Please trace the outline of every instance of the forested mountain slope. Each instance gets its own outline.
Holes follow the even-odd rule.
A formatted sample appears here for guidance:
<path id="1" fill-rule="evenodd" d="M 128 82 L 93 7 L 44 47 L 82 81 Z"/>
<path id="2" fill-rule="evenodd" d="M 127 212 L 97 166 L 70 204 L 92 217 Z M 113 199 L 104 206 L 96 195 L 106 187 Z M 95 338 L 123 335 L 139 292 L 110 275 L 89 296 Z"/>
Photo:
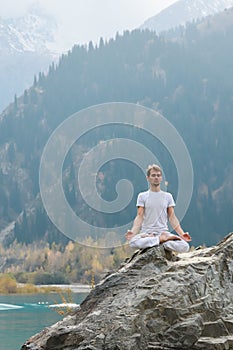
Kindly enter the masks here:
<path id="1" fill-rule="evenodd" d="M 232 230 L 232 217 L 233 159 L 232 155 L 233 105 L 233 65 L 232 61 L 233 11 L 224 11 L 221 29 L 216 26 L 218 16 L 207 22 L 188 25 L 181 39 L 169 41 L 150 32 L 137 30 L 120 35 L 106 43 L 101 40 L 97 48 L 91 42 L 88 47 L 74 46 L 68 55 L 63 55 L 56 66 L 52 65 L 47 76 L 41 74 L 34 80 L 34 85 L 10 105 L 0 117 L 0 187 L 1 239 L 8 244 L 16 238 L 20 241 L 28 243 L 35 240 L 45 239 L 51 242 L 65 239 L 50 222 L 42 205 L 39 194 L 39 166 L 41 154 L 48 139 L 56 127 L 70 115 L 84 108 L 106 102 L 128 102 L 138 104 L 157 110 L 171 122 L 183 138 L 191 157 L 194 171 L 194 186 L 192 200 L 182 224 L 192 235 L 194 244 L 213 244 Z M 106 222 L 107 227 L 116 224 L 111 216 L 96 217 L 94 212 L 89 212 L 79 198 L 75 168 L 84 153 L 101 140 L 122 135 L 120 129 L 107 128 L 103 131 L 97 129 L 86 135 L 78 146 L 78 152 L 70 153 L 64 166 L 64 186 L 67 198 L 74 211 L 82 213 L 84 219 L 88 218 L 92 222 L 99 221 L 101 226 Z M 129 178 L 135 186 L 134 201 L 139 191 L 145 189 L 146 184 L 143 176 L 133 164 L 118 160 L 116 164 L 107 164 L 101 170 L 104 175 L 102 182 L 102 193 L 109 201 L 115 196 L 111 191 L 115 182 L 124 177 Z M 135 128 L 128 137 L 132 138 L 154 151 L 165 169 L 169 174 L 169 183 L 168 190 L 177 196 L 177 176 L 175 166 L 155 141 L 142 134 Z M 124 223 L 135 216 L 135 201 L 120 218 Z M 6 231 L 6 227 L 16 220 L 16 226 Z"/>

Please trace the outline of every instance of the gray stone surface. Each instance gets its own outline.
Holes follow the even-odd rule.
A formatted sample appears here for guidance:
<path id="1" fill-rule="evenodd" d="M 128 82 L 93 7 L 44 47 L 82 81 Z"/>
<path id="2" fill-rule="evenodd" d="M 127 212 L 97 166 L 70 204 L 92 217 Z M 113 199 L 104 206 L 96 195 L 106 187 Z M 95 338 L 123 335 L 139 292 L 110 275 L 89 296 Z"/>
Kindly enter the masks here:
<path id="1" fill-rule="evenodd" d="M 90 293 L 73 315 L 69 315 L 61 321 L 32 337 L 22 346 L 21 350 L 130 350 L 161 349 L 197 350 L 195 349 L 212 350 L 233 349 L 233 233 L 224 238 L 217 246 L 195 250 L 184 254 L 175 255 L 166 253 L 162 247 L 155 247 L 142 251 L 138 251 L 115 272 L 108 275 Z"/>

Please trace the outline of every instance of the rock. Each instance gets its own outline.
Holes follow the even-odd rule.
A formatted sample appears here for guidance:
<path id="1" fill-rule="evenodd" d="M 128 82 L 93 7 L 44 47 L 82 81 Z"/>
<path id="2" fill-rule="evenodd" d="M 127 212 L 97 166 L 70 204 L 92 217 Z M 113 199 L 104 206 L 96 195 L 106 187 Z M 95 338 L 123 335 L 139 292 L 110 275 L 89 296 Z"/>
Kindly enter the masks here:
<path id="1" fill-rule="evenodd" d="M 131 350 L 160 349 L 195 350 L 200 349 L 207 350 L 214 350 L 233 349 L 233 237 L 233 233 L 230 234 L 216 246 L 200 249 L 177 255 L 166 253 L 163 246 L 150 248 L 143 251 L 138 251 L 115 272 L 108 275 L 91 291 L 78 310 L 61 321 L 32 337 L 22 346 L 21 350 Z"/>

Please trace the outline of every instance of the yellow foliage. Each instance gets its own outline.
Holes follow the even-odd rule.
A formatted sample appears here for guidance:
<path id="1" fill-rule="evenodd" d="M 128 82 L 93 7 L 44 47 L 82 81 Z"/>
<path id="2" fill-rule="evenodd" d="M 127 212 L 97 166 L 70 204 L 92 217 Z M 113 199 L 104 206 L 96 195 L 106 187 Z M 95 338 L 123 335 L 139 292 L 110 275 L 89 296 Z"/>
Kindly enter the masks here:
<path id="1" fill-rule="evenodd" d="M 48 277 L 48 275 L 62 277 L 71 283 L 79 283 L 91 285 L 93 272 L 96 284 L 108 271 L 113 271 L 128 257 L 132 254 L 133 250 L 127 245 L 121 245 L 116 234 L 113 232 L 110 233 L 94 242 L 93 237 L 88 237 L 84 240 L 83 245 L 70 241 L 64 248 L 59 244 L 54 243 L 50 245 L 46 242 L 37 242 L 27 245 L 15 241 L 7 248 L 0 245 L 1 258 L 4 260 L 12 261 L 12 264 L 7 264 L 7 267 L 2 272 L 11 274 L 12 278 L 4 282 L 4 287 L 0 285 L 0 293 L 9 292 L 13 293 L 16 288 L 16 282 L 13 277 L 14 275 L 18 282 L 23 283 L 34 284 L 39 273 Z M 108 245 L 112 243 L 119 248 L 100 248 Z M 30 291 L 33 287 L 24 286 Z M 55 281 L 54 284 L 61 283 Z"/>
<path id="2" fill-rule="evenodd" d="M 70 314 L 73 310 L 73 308 L 68 305 L 74 303 L 71 289 L 69 288 L 62 292 L 59 292 L 59 296 L 62 302 L 65 306 L 64 307 L 50 308 L 56 311 L 59 314 L 63 316 L 66 316 Z M 59 305 L 61 303 L 56 301 L 55 300 L 55 304 Z"/>
<path id="3" fill-rule="evenodd" d="M 8 274 L 1 274 L 0 277 L 0 293 L 3 294 L 16 293 L 17 289 L 17 283 L 15 279 Z"/>
<path id="4" fill-rule="evenodd" d="M 31 294 L 40 292 L 40 288 L 36 287 L 35 285 L 31 284 L 28 283 L 28 284 L 18 286 L 17 289 L 17 293 L 22 294 Z"/>

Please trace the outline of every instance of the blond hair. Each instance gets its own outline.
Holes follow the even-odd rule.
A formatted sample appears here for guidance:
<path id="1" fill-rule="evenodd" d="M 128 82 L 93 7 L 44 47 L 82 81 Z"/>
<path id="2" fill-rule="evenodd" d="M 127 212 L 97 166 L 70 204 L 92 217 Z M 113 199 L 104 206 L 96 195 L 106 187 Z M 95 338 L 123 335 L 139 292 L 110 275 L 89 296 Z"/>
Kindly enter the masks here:
<path id="1" fill-rule="evenodd" d="M 158 165 L 154 164 L 151 165 L 149 165 L 146 171 L 147 176 L 149 177 L 150 175 L 151 170 L 153 170 L 157 172 L 160 172 L 162 176 L 162 170 Z"/>

